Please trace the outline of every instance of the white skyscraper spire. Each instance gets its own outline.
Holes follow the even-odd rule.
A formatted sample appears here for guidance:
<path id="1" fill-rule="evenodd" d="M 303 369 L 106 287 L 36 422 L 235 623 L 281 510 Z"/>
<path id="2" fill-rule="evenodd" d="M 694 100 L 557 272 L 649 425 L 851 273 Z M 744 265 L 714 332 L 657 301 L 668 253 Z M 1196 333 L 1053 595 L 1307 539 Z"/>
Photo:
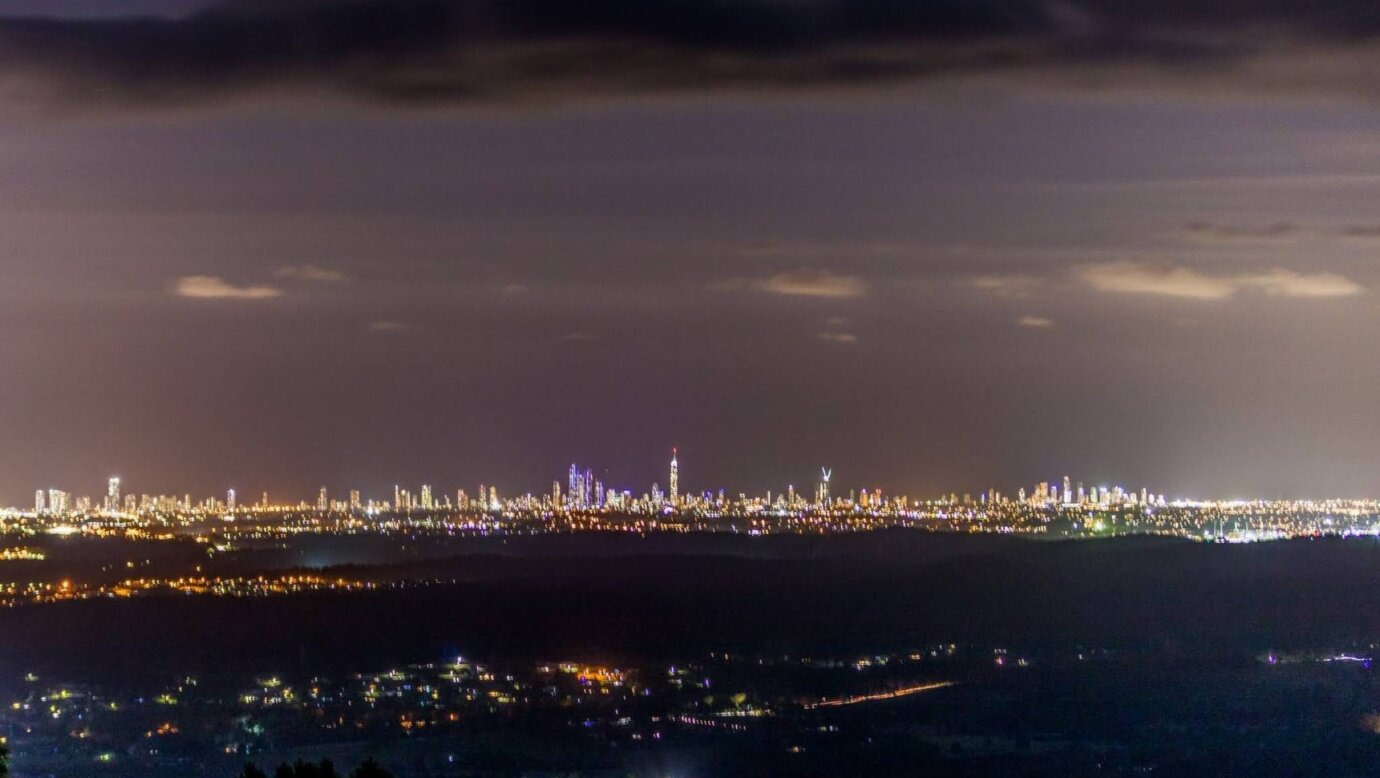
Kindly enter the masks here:
<path id="1" fill-rule="evenodd" d="M 678 468 L 677 449 L 673 447 L 673 455 L 670 464 L 669 495 L 669 500 L 672 505 L 678 505 Z"/>

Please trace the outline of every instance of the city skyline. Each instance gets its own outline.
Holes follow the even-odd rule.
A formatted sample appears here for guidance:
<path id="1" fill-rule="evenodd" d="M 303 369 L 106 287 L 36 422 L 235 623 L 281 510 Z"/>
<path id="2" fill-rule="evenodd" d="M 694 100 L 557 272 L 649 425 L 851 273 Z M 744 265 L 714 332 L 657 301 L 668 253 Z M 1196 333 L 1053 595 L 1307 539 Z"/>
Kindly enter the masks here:
<path id="1" fill-rule="evenodd" d="M 318 512 L 347 510 L 353 513 L 376 506 L 385 511 L 494 509 L 512 499 L 549 498 L 551 506 L 573 510 L 619 509 L 628 501 L 671 507 L 727 500 L 761 500 L 771 504 L 772 494 L 787 498 L 788 504 L 829 505 L 836 501 L 854 503 L 859 494 L 909 501 L 962 503 L 1013 502 L 1035 505 L 1102 504 L 1111 497 L 1117 505 L 1129 496 L 1129 504 L 1167 504 L 1165 493 L 1125 488 L 1121 483 L 1088 483 L 1070 476 L 1005 489 L 990 486 L 975 493 L 970 490 L 954 490 L 928 495 L 897 494 L 880 485 L 847 487 L 846 497 L 834 491 L 833 467 L 820 467 L 813 483 L 788 482 L 783 486 L 757 493 L 720 485 L 685 492 L 680 489 L 679 447 L 672 447 L 664 482 L 654 481 L 643 492 L 609 476 L 607 468 L 596 469 L 571 462 L 564 481 L 555 479 L 546 493 L 532 489 L 504 490 L 501 502 L 497 485 L 481 481 L 473 492 L 461 487 L 449 492 L 428 482 L 393 483 L 391 501 L 352 485 L 342 490 L 323 483 L 317 488 L 314 505 Z M 109 476 L 104 501 L 56 487 L 36 488 L 32 505 L 34 514 L 76 512 L 131 513 L 164 509 L 188 510 L 205 506 L 234 513 L 238 504 L 248 509 L 306 507 L 314 503 L 305 497 L 257 492 L 259 499 L 250 503 L 237 503 L 241 490 L 232 487 L 217 495 L 192 497 L 192 492 L 165 494 L 142 492 L 121 494 L 122 476 Z M 1262 496 L 1177 496 L 1174 501 L 1224 502 L 1269 499 Z M 1360 496 L 1314 495 L 1307 499 L 1360 499 Z"/>
<path id="2" fill-rule="evenodd" d="M 827 463 L 912 494 L 1026 481 L 1031 473 L 1080 472 L 1093 480 L 1155 483 L 1174 493 L 1299 495 L 1380 493 L 1379 425 L 1371 390 L 1380 380 L 1368 333 L 1380 331 L 1374 200 L 1380 193 L 1370 69 L 1345 30 L 1355 4 L 1230 4 L 1211 13 L 1038 3 L 915 12 L 912 3 L 785 3 L 661 4 L 635 15 L 558 13 L 542 4 L 496 4 L 478 43 L 496 70 L 463 56 L 472 26 L 446 24 L 453 2 L 360 0 L 361 17 L 333 23 L 309 4 L 160 0 L 120 5 L 57 0 L 0 11 L 7 98 L 0 114 L 0 231 L 0 496 L 18 502 L 40 481 L 93 482 L 112 472 L 155 474 L 161 488 L 217 492 L 234 482 L 280 492 L 321 480 L 383 490 L 399 478 L 471 473 L 511 486 L 540 483 L 573 458 L 602 463 L 640 483 L 661 475 L 640 463 L 666 439 L 695 454 L 697 479 L 761 490 Z M 570 83 L 524 58 L 557 40 L 579 42 Z M 201 60 L 172 42 L 215 39 L 226 59 Z M 627 62 L 682 62 L 679 76 L 654 68 L 629 84 Z M 423 73 L 441 77 L 421 94 L 391 92 Z M 245 41 L 246 29 L 270 30 L 286 51 Z M 763 28 L 795 31 L 757 47 Z M 897 63 L 895 51 L 929 52 Z"/>

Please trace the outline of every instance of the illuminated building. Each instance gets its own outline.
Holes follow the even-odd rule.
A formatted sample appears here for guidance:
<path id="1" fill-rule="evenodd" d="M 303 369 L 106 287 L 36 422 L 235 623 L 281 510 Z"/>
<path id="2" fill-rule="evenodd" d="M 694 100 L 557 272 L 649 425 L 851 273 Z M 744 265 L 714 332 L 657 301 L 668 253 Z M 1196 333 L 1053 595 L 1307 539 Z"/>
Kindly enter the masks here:
<path id="1" fill-rule="evenodd" d="M 352 512 L 358 512 L 361 508 L 362 504 L 359 490 L 351 490 L 349 493 L 349 507 Z"/>
<path id="2" fill-rule="evenodd" d="M 35 515 L 41 515 L 45 513 L 46 506 L 45 495 L 44 491 L 41 489 L 35 490 L 34 511 Z"/>
<path id="3" fill-rule="evenodd" d="M 325 513 L 329 507 L 327 486 L 320 487 L 317 503 L 317 510 L 320 512 Z"/>
<path id="4" fill-rule="evenodd" d="M 431 510 L 433 507 L 432 487 L 428 484 L 423 484 L 421 491 L 421 507 L 425 510 Z"/>
<path id="5" fill-rule="evenodd" d="M 226 504 L 226 511 L 230 513 L 234 513 L 237 507 L 236 492 L 233 488 L 227 491 Z"/>
<path id="6" fill-rule="evenodd" d="M 679 496 L 678 479 L 678 471 L 677 450 L 673 447 L 673 455 L 670 463 L 669 482 L 669 500 L 672 505 L 677 505 Z"/>
<path id="7" fill-rule="evenodd" d="M 107 511 L 112 513 L 118 511 L 120 506 L 120 479 L 117 477 L 111 477 L 108 481 L 108 489 L 106 499 L 105 507 Z"/>
<path id="8" fill-rule="evenodd" d="M 829 502 L 830 492 L 830 481 L 832 473 L 831 469 L 827 468 L 821 468 L 821 479 L 817 488 L 817 496 L 816 503 L 822 506 Z M 722 502 L 722 494 L 719 501 Z"/>

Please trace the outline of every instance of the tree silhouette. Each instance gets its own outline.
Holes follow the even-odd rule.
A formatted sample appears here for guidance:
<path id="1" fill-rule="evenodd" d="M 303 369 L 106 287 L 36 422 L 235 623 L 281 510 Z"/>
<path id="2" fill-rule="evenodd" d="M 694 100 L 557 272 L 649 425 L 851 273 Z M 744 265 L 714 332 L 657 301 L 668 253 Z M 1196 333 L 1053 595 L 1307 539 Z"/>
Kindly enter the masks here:
<path id="1" fill-rule="evenodd" d="M 8 749 L 2 744 L 0 744 L 0 778 L 3 778 L 9 774 L 8 767 Z"/>
<path id="2" fill-rule="evenodd" d="M 351 778 L 393 778 L 392 774 L 381 766 L 373 757 L 368 757 L 351 773 Z"/>
<path id="3" fill-rule="evenodd" d="M 299 759 L 294 763 L 281 763 L 274 772 L 272 778 L 346 778 L 337 772 L 332 762 L 326 758 L 315 764 Z M 393 778 L 392 774 L 381 766 L 377 761 L 370 756 L 350 774 L 350 778 Z M 268 778 L 267 774 L 255 765 L 247 763 L 236 778 Z"/>

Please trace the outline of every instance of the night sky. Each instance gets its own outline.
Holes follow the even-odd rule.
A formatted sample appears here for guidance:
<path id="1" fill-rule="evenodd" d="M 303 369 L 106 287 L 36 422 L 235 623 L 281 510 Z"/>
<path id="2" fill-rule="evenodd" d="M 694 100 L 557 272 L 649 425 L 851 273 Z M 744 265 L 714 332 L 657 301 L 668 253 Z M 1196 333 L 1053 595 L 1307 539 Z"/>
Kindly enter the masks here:
<path id="1" fill-rule="evenodd" d="M 311 498 L 320 484 L 390 499 L 392 486 L 545 491 L 573 460 L 596 468 L 610 485 L 646 492 L 678 445 L 684 491 L 810 489 L 821 464 L 835 468 L 834 488 L 875 487 L 919 497 L 1062 478 L 1204 497 L 1380 496 L 1380 261 L 1380 5 L 1359 0 L 1109 3 L 1014 0 L 524 0 L 481 2 L 76 2 L 7 0 L 0 19 L 0 504 L 28 504 L 36 487 L 100 495 L 105 476 L 122 475 L 127 491 Z"/>

